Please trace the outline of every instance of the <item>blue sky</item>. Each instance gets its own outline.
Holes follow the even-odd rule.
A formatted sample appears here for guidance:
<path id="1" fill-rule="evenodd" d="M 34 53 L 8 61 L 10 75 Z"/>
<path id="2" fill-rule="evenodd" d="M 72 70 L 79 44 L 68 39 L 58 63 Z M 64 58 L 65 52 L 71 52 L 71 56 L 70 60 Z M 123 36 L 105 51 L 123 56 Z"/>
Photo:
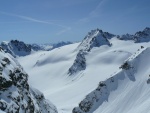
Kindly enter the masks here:
<path id="1" fill-rule="evenodd" d="M 0 42 L 4 40 L 18 39 L 27 43 L 53 43 L 61 41 L 80 41 L 84 38 L 87 33 L 93 29 L 99 28 L 103 30 L 103 31 L 107 31 L 114 34 L 122 34 L 129 33 L 133 34 L 137 31 L 142 30 L 146 27 L 150 27 L 150 0 L 0 0 Z"/>

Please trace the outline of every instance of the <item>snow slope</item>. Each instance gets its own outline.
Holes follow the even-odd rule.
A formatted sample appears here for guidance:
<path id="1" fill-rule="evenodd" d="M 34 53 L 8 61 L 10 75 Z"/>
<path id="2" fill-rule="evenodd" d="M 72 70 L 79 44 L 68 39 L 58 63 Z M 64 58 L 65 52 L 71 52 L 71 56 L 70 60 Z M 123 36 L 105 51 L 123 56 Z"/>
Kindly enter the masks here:
<path id="1" fill-rule="evenodd" d="M 94 113 L 108 113 L 112 112 L 119 113 L 150 113 L 149 102 L 150 104 L 150 97 L 149 99 L 150 91 L 149 85 L 147 82 L 150 78 L 150 62 L 149 64 L 150 58 L 150 48 L 146 48 L 148 49 L 142 50 L 140 52 L 135 54 L 127 60 L 131 66 L 132 68 L 128 70 L 121 70 L 116 74 L 113 76 L 118 78 L 118 82 L 117 82 L 116 86 L 113 84 L 112 86 L 108 86 L 108 88 L 115 87 L 113 86 L 117 87 L 118 88 L 113 91 L 111 91 L 111 93 L 108 99 L 100 106 L 99 107 Z"/>
<path id="2" fill-rule="evenodd" d="M 77 107 L 73 109 L 73 113 L 101 113 L 111 113 L 112 111 L 115 113 L 135 113 L 133 112 L 140 113 L 149 113 L 150 108 L 147 104 L 150 102 L 149 93 L 150 95 L 150 91 L 149 84 L 146 82 L 150 79 L 149 74 L 150 76 L 150 65 L 148 61 L 150 60 L 150 46 L 149 48 L 143 49 L 139 51 L 135 54 L 130 57 L 125 63 L 120 66 L 120 70 L 109 78 L 104 81 L 99 83 L 98 87 L 93 91 L 87 95 L 85 99 L 80 102 L 79 107 Z"/>
<path id="3" fill-rule="evenodd" d="M 109 39 L 109 42 L 113 45 L 110 47 L 107 45 L 103 45 L 99 47 L 93 47 L 90 52 L 86 55 L 85 54 L 86 64 L 86 69 L 80 71 L 74 75 L 69 77 L 68 73 L 68 69 L 71 67 L 75 60 L 78 53 L 77 49 L 80 43 L 77 43 L 57 48 L 51 51 L 38 52 L 24 57 L 19 57 L 18 60 L 24 68 L 29 74 L 30 75 L 29 80 L 30 84 L 42 91 L 46 97 L 47 98 L 49 99 L 57 106 L 59 113 L 71 113 L 74 107 L 79 105 L 78 104 L 85 98 L 85 96 L 91 92 L 96 88 L 100 81 L 103 81 L 107 79 L 105 78 L 110 78 L 110 75 L 114 75 L 121 65 L 127 59 L 133 54 L 138 51 L 141 47 L 142 45 L 145 48 L 150 46 L 150 43 L 133 43 L 135 42 L 131 40 L 123 41 L 125 40 L 120 40 L 116 37 Z M 103 109 L 110 103 L 102 103 Z M 106 112 L 108 113 L 113 112 L 113 108 L 112 107 L 112 111 Z M 114 105 L 117 104 L 117 100 L 116 103 L 113 103 Z M 99 113 L 99 111 L 96 112 Z M 118 90 L 119 92 L 119 87 Z"/>

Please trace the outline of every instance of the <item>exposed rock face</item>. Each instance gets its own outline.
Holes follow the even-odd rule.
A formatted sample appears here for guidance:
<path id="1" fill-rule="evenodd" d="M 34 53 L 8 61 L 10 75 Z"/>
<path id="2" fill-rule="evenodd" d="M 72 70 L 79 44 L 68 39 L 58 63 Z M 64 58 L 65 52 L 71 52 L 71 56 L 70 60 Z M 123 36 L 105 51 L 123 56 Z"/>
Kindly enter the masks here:
<path id="1" fill-rule="evenodd" d="M 57 108 L 45 99 L 43 94 L 37 90 L 33 88 L 32 89 L 28 83 L 28 75 L 19 64 L 11 55 L 6 53 L 2 50 L 0 50 L 0 110 L 5 112 L 8 113 L 57 113 Z"/>
<path id="2" fill-rule="evenodd" d="M 85 52 L 81 50 L 80 50 L 77 55 L 75 60 L 73 64 L 69 69 L 68 74 L 71 75 L 72 75 L 78 72 L 86 69 L 86 59 L 85 58 L 86 52 Z"/>

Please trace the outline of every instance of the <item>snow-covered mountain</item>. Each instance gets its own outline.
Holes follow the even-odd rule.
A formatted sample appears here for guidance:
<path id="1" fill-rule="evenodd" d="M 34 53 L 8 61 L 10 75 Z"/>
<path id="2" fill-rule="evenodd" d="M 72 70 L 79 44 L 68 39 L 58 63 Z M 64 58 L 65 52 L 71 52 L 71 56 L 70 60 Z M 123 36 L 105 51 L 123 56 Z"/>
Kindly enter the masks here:
<path id="1" fill-rule="evenodd" d="M 74 61 L 73 65 L 69 68 L 68 73 L 70 75 L 72 75 L 78 72 L 86 69 L 86 60 L 85 55 L 89 53 L 91 49 L 95 47 L 99 47 L 104 45 L 107 46 L 111 46 L 111 42 L 110 44 L 109 39 L 110 39 L 116 35 L 111 34 L 107 32 L 103 32 L 102 30 L 98 29 L 95 30 L 93 30 L 86 35 L 86 36 L 76 49 L 76 51 L 80 51 L 77 54 L 76 59 Z"/>
<path id="2" fill-rule="evenodd" d="M 124 40 L 124 41 L 128 40 L 132 40 L 137 43 L 145 42 L 149 42 L 150 40 L 150 28 L 146 27 L 143 31 L 138 31 L 140 32 L 135 33 L 135 35 L 125 34 L 126 35 L 117 36 L 119 35 L 114 35 L 110 33 L 106 32 L 103 32 L 103 31 L 99 29 L 93 30 L 90 32 L 88 34 L 79 45 L 76 50 L 79 51 L 73 64 L 69 69 L 68 72 L 70 75 L 74 74 L 78 72 L 86 69 L 86 60 L 85 55 L 88 54 L 93 47 L 99 47 L 104 45 L 106 46 L 110 46 L 112 45 L 109 40 L 114 37 L 118 38 L 120 40 Z"/>
<path id="3" fill-rule="evenodd" d="M 2 111 L 8 113 L 57 113 L 57 111 L 56 107 L 47 100 L 46 100 L 44 96 L 41 92 L 36 89 L 31 87 L 28 83 L 28 75 L 23 69 L 20 65 L 17 60 L 16 60 L 9 54 L 5 53 L 1 47 L 0 48 L 0 111 Z"/>
<path id="4" fill-rule="evenodd" d="M 150 28 L 146 27 L 143 31 L 138 31 L 140 32 L 135 33 L 134 38 L 135 42 L 139 43 L 142 42 L 149 42 L 150 40 Z"/>
<path id="5" fill-rule="evenodd" d="M 92 31 L 87 34 L 89 35 L 86 35 L 86 36 L 78 47 L 77 49 L 80 50 L 89 51 L 94 47 L 99 47 L 103 45 L 106 45 L 111 46 L 111 45 L 108 39 L 110 39 L 116 35 L 111 34 L 107 32 L 103 32 L 102 30 L 98 29 L 94 30 L 92 30 Z"/>
<path id="6" fill-rule="evenodd" d="M 16 40 L 12 40 L 9 42 L 3 41 L 0 46 L 5 50 L 5 52 L 9 53 L 15 57 L 16 56 L 22 56 L 29 55 L 31 53 L 32 49 L 31 50 L 31 45 L 27 44 L 24 43 L 24 42 Z"/>
<path id="7" fill-rule="evenodd" d="M 10 42 L 6 41 L 1 42 L 0 46 L 4 49 L 5 52 L 9 53 L 13 56 L 15 57 L 18 56 L 25 56 L 38 51 L 49 51 L 51 50 L 65 45 L 72 44 L 71 42 L 60 42 L 53 44 L 27 44 L 21 41 L 15 40 L 11 40 Z"/>
<path id="8" fill-rule="evenodd" d="M 127 40 L 134 40 L 134 35 L 129 34 L 125 34 L 117 37 L 119 38 L 117 39 L 124 40 L 126 41 Z"/>
<path id="9" fill-rule="evenodd" d="M 145 42 L 149 42 L 150 40 L 149 36 L 150 38 L 150 28 L 148 27 L 146 27 L 143 31 L 139 31 L 134 34 L 135 35 L 127 34 L 119 36 L 118 35 L 118 39 L 125 40 L 132 40 L 137 43 Z"/>
<path id="10" fill-rule="evenodd" d="M 17 57 L 17 59 L 24 68 L 29 74 L 29 83 L 43 92 L 45 96 L 55 104 L 58 110 L 58 113 L 124 113 L 150 113 L 149 104 L 150 100 L 149 98 L 150 92 L 149 88 L 150 80 L 149 73 L 150 75 L 150 61 L 149 57 L 150 53 L 150 41 L 149 28 L 145 28 L 143 31 L 135 33 L 134 35 L 127 34 L 119 36 L 103 31 L 99 29 L 93 30 L 87 34 L 85 38 L 80 42 L 67 45 L 56 48 L 49 51 L 38 51 L 23 57 Z M 32 59 L 30 62 L 27 60 Z"/>

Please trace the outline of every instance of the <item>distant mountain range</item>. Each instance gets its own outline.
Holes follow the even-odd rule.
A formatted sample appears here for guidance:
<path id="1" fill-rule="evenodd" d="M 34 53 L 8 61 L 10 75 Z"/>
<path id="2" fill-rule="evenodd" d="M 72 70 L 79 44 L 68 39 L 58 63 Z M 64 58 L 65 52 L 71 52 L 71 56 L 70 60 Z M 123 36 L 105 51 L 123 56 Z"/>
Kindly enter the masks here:
<path id="1" fill-rule="evenodd" d="M 71 42 L 61 42 L 54 44 L 27 44 L 21 41 L 15 40 L 11 40 L 10 42 L 4 41 L 0 44 L 0 45 L 4 50 L 4 51 L 9 53 L 15 57 L 18 56 L 25 56 L 37 51 L 47 51 L 60 47 L 65 45 L 72 44 Z"/>

